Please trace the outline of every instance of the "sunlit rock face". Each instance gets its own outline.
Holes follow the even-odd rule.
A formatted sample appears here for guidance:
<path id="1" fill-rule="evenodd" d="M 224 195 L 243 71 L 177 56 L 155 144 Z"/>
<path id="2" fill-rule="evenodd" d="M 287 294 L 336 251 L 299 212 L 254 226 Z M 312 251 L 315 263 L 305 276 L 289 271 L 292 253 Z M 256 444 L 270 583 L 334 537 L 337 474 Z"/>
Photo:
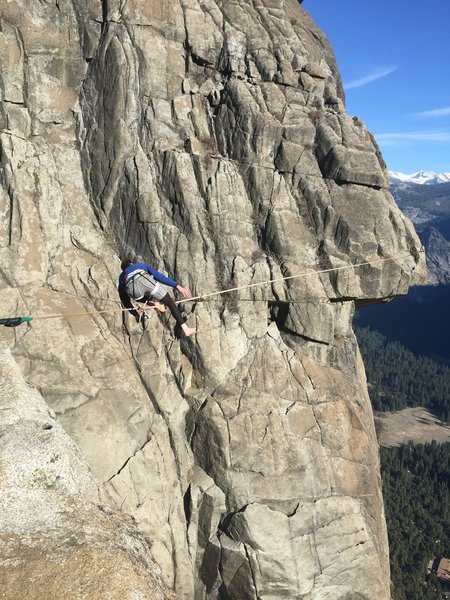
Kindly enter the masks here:
<path id="1" fill-rule="evenodd" d="M 25 379 L 39 390 L 93 472 L 111 508 L 130 516 L 146 539 L 168 585 L 185 600 L 279 598 L 388 600 L 389 568 L 376 441 L 363 368 L 351 326 L 354 305 L 406 293 L 410 284 L 424 276 L 419 240 L 388 192 L 385 167 L 375 142 L 360 120 L 347 115 L 339 75 L 327 40 L 296 2 L 285 0 L 161 0 L 29 2 L 14 0 L 3 6 L 0 24 L 1 100 L 0 209 L 3 215 L 0 255 L 1 298 L 4 315 L 31 314 L 35 317 L 95 313 L 43 320 L 2 332 Z M 277 281 L 185 305 L 190 324 L 198 326 L 198 335 L 180 340 L 174 336 L 170 317 L 151 314 L 147 333 L 119 312 L 115 284 L 122 255 L 137 255 L 191 289 L 195 295 L 272 280 Z"/>
<path id="2" fill-rule="evenodd" d="M 0 344 L 0 409 L 2 417 L 0 427 L 0 574 L 3 599 L 26 598 L 32 600 L 47 598 L 134 600 L 138 598 L 151 598 L 155 600 L 174 600 L 174 595 L 163 583 L 160 570 L 153 561 L 148 544 L 127 519 L 112 511 L 104 505 L 101 491 L 74 443 L 60 425 L 40 394 L 25 382 L 16 363 L 8 350 Z"/>

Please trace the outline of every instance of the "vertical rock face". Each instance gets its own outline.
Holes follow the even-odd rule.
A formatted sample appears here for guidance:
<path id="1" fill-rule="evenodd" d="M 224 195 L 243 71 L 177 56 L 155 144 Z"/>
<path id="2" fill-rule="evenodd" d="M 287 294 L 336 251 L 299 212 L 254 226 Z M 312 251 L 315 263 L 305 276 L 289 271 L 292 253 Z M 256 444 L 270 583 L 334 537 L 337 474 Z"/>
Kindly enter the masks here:
<path id="1" fill-rule="evenodd" d="M 0 209 L 3 215 L 0 253 L 1 301 L 4 313 L 43 316 L 102 311 L 84 316 L 40 320 L 4 334 L 25 378 L 38 389 L 83 454 L 112 506 L 132 517 L 151 544 L 152 553 L 177 597 L 192 600 L 278 598 L 383 600 L 389 598 L 389 570 L 376 441 L 363 368 L 351 326 L 354 304 L 401 295 L 423 271 L 419 240 L 387 190 L 386 169 L 373 138 L 360 121 L 346 114 L 338 71 L 327 42 L 305 12 L 291 0 L 136 0 L 32 2 L 14 0 L 4 5 L 0 22 L 1 100 Z M 199 294 L 271 280 L 276 282 L 186 305 L 190 322 L 198 326 L 198 336 L 180 340 L 173 336 L 168 318 L 151 315 L 151 327 L 145 335 L 117 311 L 116 276 L 124 253 L 137 255 Z M 302 272 L 308 276 L 279 281 Z"/>
<path id="2" fill-rule="evenodd" d="M 0 408 L 2 416 L 0 435 L 0 499 L 2 508 L 0 516 L 0 576 L 3 599 L 23 598 L 32 599 L 50 598 L 132 600 L 139 598 L 151 598 L 157 600 L 169 600 L 174 598 L 173 593 L 162 584 L 160 572 L 153 561 L 147 544 L 129 523 L 101 507 L 98 486 L 74 444 L 58 423 L 40 395 L 24 381 L 19 369 L 8 351 L 2 346 L 0 350 Z"/>

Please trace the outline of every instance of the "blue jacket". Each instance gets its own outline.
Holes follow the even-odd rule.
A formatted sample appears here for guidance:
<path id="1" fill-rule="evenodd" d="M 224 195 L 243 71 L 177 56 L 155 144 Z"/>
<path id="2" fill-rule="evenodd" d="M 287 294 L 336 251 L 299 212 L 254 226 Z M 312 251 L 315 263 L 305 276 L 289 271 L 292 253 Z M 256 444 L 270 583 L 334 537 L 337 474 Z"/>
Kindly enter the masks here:
<path id="1" fill-rule="evenodd" d="M 118 290 L 121 301 L 125 308 L 130 309 L 130 313 L 135 316 L 139 315 L 133 308 L 130 297 L 126 290 L 127 277 L 134 271 L 138 269 L 144 270 L 154 277 L 155 280 L 165 285 L 175 288 L 178 284 L 174 280 L 165 276 L 156 270 L 143 263 L 133 263 L 122 271 L 119 277 L 118 284 Z"/>

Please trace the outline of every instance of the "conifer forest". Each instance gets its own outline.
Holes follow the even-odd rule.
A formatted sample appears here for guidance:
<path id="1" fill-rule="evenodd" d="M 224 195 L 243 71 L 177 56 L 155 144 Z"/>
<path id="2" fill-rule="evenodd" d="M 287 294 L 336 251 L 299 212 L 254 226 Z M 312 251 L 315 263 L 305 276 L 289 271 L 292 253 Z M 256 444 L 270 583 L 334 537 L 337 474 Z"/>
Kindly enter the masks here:
<path id="1" fill-rule="evenodd" d="M 380 448 L 380 454 L 383 490 L 390 550 L 392 593 L 393 600 L 439 600 L 444 597 L 444 590 L 434 574 L 428 574 L 428 564 L 436 558 L 450 558 L 450 443 L 439 444 L 432 442 L 424 444 L 409 443 L 395 448 Z M 427 408 L 443 421 L 448 422 L 450 414 L 450 368 L 429 358 L 416 355 L 397 341 L 389 341 L 381 334 L 368 328 L 357 328 L 356 332 L 364 360 L 373 408 L 382 412 L 396 411 L 408 407 L 422 406 Z"/>

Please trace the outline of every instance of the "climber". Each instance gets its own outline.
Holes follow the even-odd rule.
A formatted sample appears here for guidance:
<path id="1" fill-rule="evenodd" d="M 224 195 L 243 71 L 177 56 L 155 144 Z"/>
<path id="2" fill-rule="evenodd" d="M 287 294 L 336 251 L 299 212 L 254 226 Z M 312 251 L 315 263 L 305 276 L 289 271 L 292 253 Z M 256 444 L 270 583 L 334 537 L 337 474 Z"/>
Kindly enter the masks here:
<path id="1" fill-rule="evenodd" d="M 191 292 L 174 281 L 160 273 L 146 264 L 139 262 L 135 263 L 130 260 L 124 260 L 121 264 L 122 271 L 119 277 L 118 284 L 118 291 L 123 304 L 135 318 L 137 322 L 140 322 L 140 315 L 138 311 L 134 309 L 131 298 L 145 305 L 153 306 L 161 312 L 165 312 L 165 306 L 167 306 L 186 337 L 196 333 L 196 329 L 188 327 L 185 320 L 176 304 L 170 295 L 164 289 L 163 285 L 170 286 L 179 292 L 184 298 L 188 298 L 192 297 Z M 154 300 L 159 301 L 163 306 Z"/>

